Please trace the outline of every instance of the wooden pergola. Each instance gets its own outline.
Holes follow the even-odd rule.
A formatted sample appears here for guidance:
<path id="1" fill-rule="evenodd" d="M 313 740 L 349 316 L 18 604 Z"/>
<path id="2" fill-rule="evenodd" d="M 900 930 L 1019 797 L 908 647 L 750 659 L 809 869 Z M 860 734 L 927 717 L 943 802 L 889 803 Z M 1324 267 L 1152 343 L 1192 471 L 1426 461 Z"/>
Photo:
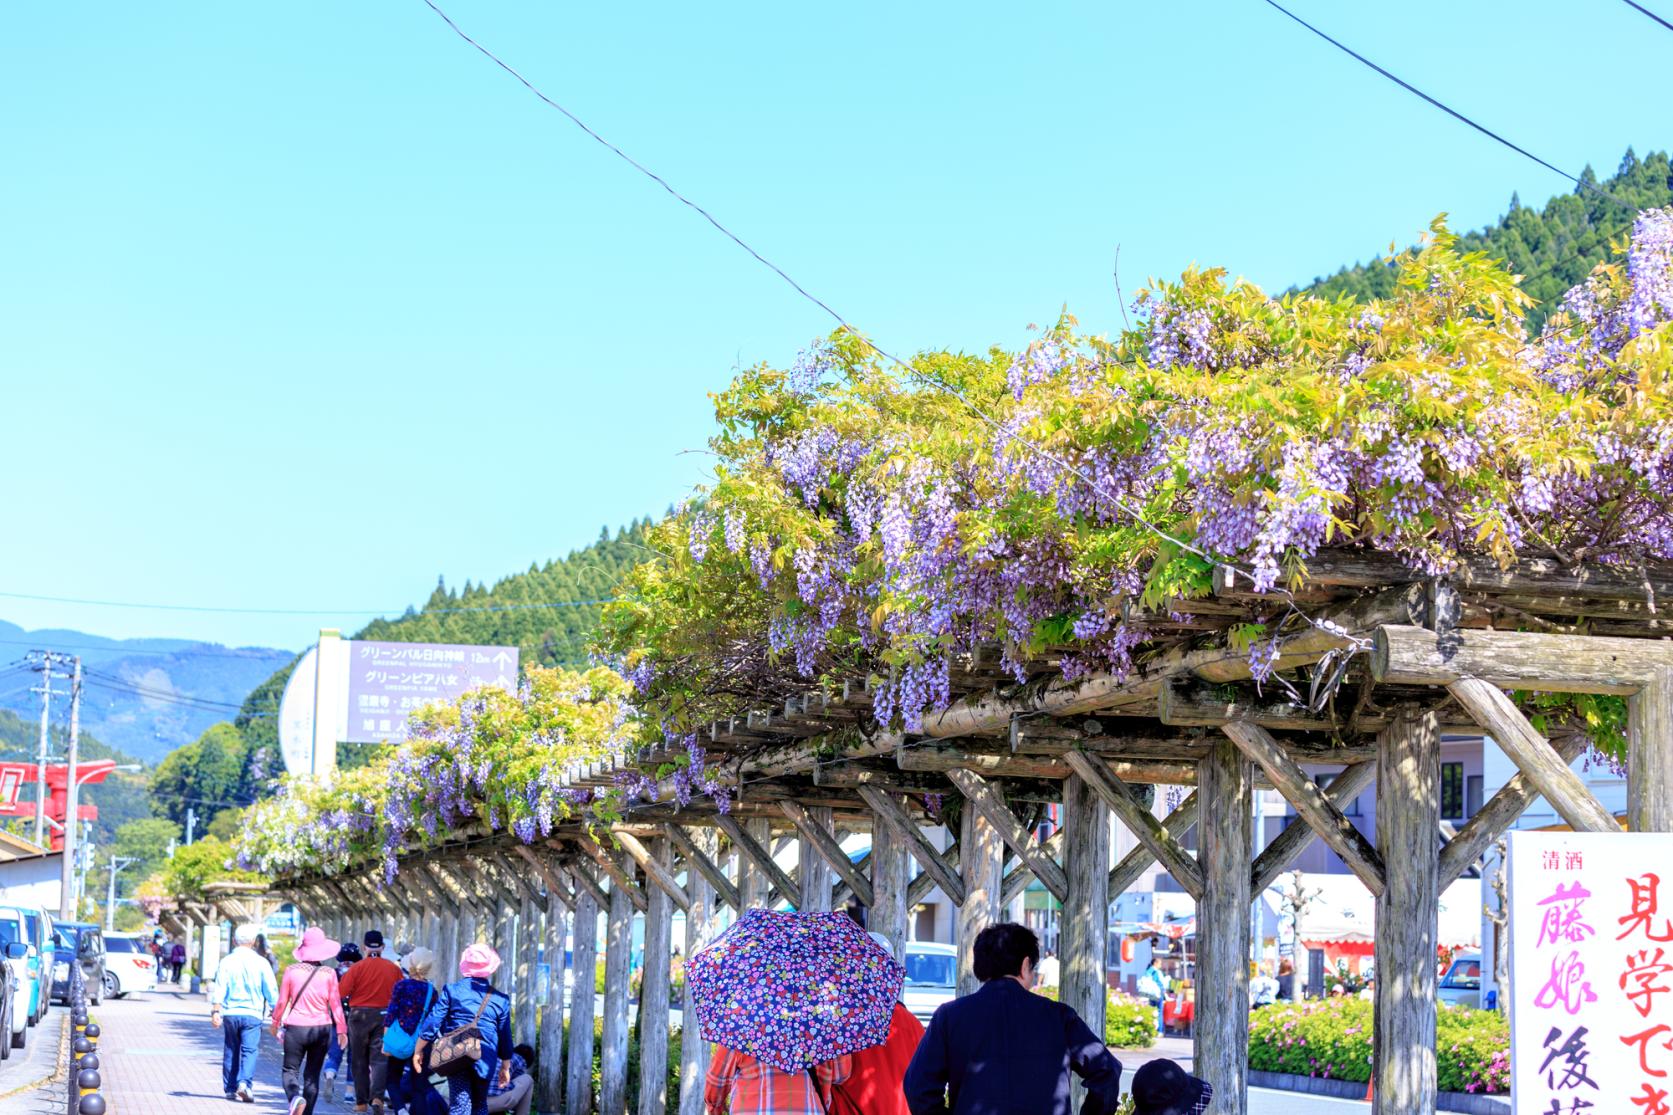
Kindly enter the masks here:
<path id="1" fill-rule="evenodd" d="M 1061 996 L 1098 1032 L 1104 1016 L 1107 907 L 1155 862 L 1197 901 L 1199 995 L 1194 1032 L 1196 1072 L 1214 1084 L 1217 1114 L 1246 1110 L 1250 904 L 1312 841 L 1322 839 L 1376 897 L 1375 1111 L 1408 1115 L 1436 1110 L 1436 900 L 1539 795 L 1579 832 L 1621 829 L 1568 766 L 1585 746 L 1579 735 L 1542 736 L 1505 690 L 1622 695 L 1630 711 L 1628 828 L 1673 831 L 1673 623 L 1656 601 L 1673 602 L 1673 569 L 1566 568 L 1546 560 L 1469 564 L 1444 579 L 1428 578 L 1379 553 L 1333 550 L 1316 558 L 1296 596 L 1312 619 L 1283 640 L 1278 669 L 1298 681 L 1299 701 L 1251 683 L 1249 661 L 1223 630 L 1272 602 L 1222 577 L 1212 598 L 1174 604 L 1189 617 L 1159 623 L 1151 652 L 1133 672 L 1064 678 L 1047 660 L 1024 686 L 1005 679 L 985 654 L 959 663 L 957 700 L 911 735 L 881 731 L 832 759 L 818 744 L 867 720 L 872 701 L 862 678 L 709 726 L 703 744 L 723 758 L 736 798 L 725 815 L 704 799 L 678 805 L 671 780 L 633 808 L 602 845 L 579 823 L 527 846 L 506 832 L 472 831 L 404 855 L 389 883 L 375 861 L 335 875 L 285 878 L 274 885 L 338 935 L 371 925 L 435 948 L 447 974 L 465 943 L 486 938 L 505 956 L 519 1040 L 538 1040 L 541 1111 L 625 1113 L 632 917 L 645 916 L 639 1113 L 700 1113 L 704 1044 L 688 1035 L 678 1096 L 664 1089 L 673 909 L 684 910 L 686 956 L 716 932 L 722 914 L 782 900 L 799 909 L 828 910 L 855 896 L 869 908 L 869 924 L 903 951 L 909 910 L 935 887 L 958 906 L 959 989 L 973 988 L 968 942 L 1034 879 L 1061 901 Z M 1439 789 L 1441 731 L 1462 728 L 1488 734 L 1520 771 L 1441 847 Z M 1259 783 L 1278 788 L 1301 818 L 1255 855 L 1251 795 Z M 601 1092 L 591 1095 L 597 918 L 605 917 Z M 955 844 L 942 852 L 927 838 L 926 794 L 961 799 Z M 1195 787 L 1168 815 L 1158 820 L 1134 790 L 1148 783 Z M 1374 783 L 1378 837 L 1373 845 L 1342 810 Z M 568 1049 L 562 1049 L 564 940 L 575 926 Z M 1027 824 L 1044 801 L 1061 805 L 1061 832 L 1042 843 Z M 1110 814 L 1136 835 L 1138 848 L 1110 863 Z M 865 831 L 873 838 L 870 856 L 854 864 L 839 846 L 842 834 Z M 544 941 L 552 978 L 537 1019 L 535 951 Z M 579 766 L 566 774 L 573 786 L 611 785 L 616 771 Z M 774 852 L 791 840 L 798 846 L 795 871 L 781 869 Z M 1181 841 L 1195 827 L 1195 854 Z"/>

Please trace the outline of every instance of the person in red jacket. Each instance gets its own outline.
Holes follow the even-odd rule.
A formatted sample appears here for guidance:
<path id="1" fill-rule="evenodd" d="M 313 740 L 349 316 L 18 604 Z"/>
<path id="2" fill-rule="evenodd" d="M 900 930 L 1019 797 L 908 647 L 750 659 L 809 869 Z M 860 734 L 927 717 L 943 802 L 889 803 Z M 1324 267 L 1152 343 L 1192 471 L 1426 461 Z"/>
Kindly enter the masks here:
<path id="1" fill-rule="evenodd" d="M 850 1054 L 851 1068 L 849 1076 L 834 1087 L 831 1115 L 910 1115 L 902 1085 L 905 1072 L 925 1031 L 923 1025 L 898 1001 L 894 1006 L 887 1040 L 882 1044 Z M 872 936 L 884 950 L 892 952 L 892 947 L 886 937 L 874 932 Z"/>

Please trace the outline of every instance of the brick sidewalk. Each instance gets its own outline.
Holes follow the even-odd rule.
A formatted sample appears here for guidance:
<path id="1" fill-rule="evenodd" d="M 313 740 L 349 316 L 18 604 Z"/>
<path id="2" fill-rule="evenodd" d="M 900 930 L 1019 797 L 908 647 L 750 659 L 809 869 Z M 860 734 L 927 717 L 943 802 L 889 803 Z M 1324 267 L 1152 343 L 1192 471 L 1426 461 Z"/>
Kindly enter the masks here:
<path id="1" fill-rule="evenodd" d="M 91 1012 L 101 1029 L 99 1048 L 104 1095 L 113 1115 L 283 1115 L 286 1110 L 280 1079 L 280 1053 L 270 1032 L 264 1032 L 255 1077 L 256 1103 L 246 1104 L 225 1100 L 221 1084 L 222 1032 L 209 1026 L 204 996 L 174 991 L 166 985 L 162 991 L 135 994 L 124 1000 L 108 1000 Z M 65 1110 L 65 1092 L 56 1086 L 45 1092 L 0 1102 L 0 1115 L 61 1115 Z M 351 1110 L 351 1106 L 320 1098 L 315 1115 L 332 1115 Z"/>

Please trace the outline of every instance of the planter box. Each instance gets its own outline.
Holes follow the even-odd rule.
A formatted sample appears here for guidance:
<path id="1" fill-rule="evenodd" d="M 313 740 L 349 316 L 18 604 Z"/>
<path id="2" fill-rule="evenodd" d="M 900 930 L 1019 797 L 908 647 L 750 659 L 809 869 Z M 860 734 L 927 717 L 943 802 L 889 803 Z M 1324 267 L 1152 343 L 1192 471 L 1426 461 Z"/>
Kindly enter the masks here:
<path id="1" fill-rule="evenodd" d="M 1248 1075 L 1250 1086 L 1304 1093 L 1343 1099 L 1362 1100 L 1366 1092 L 1367 1084 L 1336 1079 L 1250 1070 Z M 1440 1092 L 1438 1096 L 1437 1110 L 1467 1113 L 1471 1115 L 1509 1115 L 1511 1108 L 1509 1095 L 1492 1096 L 1469 1093 Z"/>

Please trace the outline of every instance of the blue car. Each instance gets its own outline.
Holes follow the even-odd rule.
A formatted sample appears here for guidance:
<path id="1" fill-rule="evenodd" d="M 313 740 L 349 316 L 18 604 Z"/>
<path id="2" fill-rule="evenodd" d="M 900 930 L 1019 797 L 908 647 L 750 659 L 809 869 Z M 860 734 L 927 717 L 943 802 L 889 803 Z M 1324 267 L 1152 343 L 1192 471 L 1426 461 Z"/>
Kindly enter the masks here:
<path id="1" fill-rule="evenodd" d="M 87 1000 L 93 1005 L 101 1005 L 105 989 L 105 950 L 101 927 L 97 924 L 58 921 L 54 923 L 55 954 L 51 983 L 51 996 L 56 1001 L 68 1002 L 70 965 L 79 963 L 85 980 Z"/>

